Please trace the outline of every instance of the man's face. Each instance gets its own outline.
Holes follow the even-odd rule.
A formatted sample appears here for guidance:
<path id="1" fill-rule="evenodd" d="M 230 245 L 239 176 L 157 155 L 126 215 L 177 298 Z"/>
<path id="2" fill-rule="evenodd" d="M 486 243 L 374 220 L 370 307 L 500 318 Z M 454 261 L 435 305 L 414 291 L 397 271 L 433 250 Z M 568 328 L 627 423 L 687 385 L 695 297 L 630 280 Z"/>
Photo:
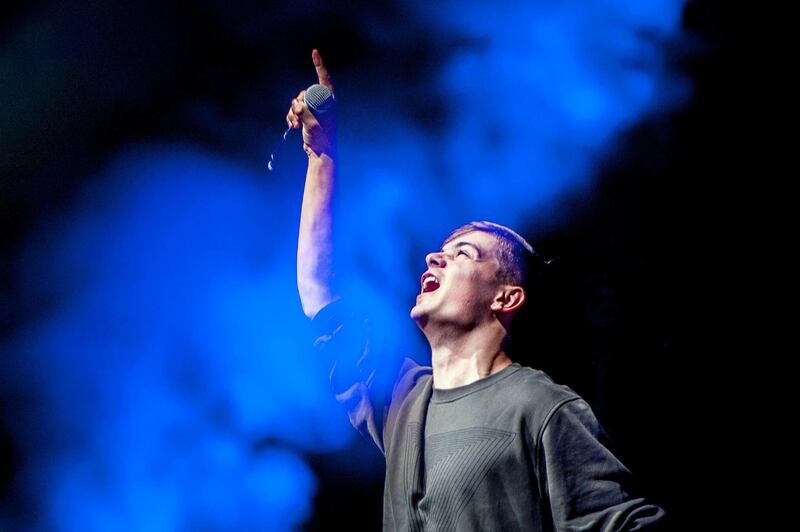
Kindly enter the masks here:
<path id="1" fill-rule="evenodd" d="M 499 265 L 496 251 L 498 244 L 497 238 L 490 233 L 480 231 L 472 231 L 460 235 L 445 243 L 441 251 L 428 254 L 426 258 L 428 269 L 421 278 L 421 293 L 417 296 L 415 305 L 411 310 L 410 315 L 422 329 L 433 323 L 456 325 L 469 328 L 492 318 L 491 305 L 501 285 L 495 278 Z"/>

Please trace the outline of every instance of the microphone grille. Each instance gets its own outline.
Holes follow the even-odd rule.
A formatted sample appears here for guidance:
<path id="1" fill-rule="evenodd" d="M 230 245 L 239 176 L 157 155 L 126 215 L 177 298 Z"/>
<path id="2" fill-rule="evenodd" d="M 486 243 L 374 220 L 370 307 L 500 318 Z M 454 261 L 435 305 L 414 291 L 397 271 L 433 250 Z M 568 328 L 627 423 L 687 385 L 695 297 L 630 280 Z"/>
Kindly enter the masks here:
<path id="1" fill-rule="evenodd" d="M 328 88 L 320 84 L 314 84 L 307 89 L 304 96 L 305 104 L 315 113 L 325 113 L 333 107 L 334 101 L 332 94 Z"/>

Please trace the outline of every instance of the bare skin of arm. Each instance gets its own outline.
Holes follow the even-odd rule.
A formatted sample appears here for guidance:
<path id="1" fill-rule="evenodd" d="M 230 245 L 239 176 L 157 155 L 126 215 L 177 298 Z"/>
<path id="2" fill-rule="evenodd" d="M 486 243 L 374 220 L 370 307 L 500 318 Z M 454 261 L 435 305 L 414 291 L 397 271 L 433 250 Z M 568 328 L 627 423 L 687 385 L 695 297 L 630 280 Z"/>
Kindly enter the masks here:
<path id="1" fill-rule="evenodd" d="M 308 163 L 299 228 L 297 266 L 297 284 L 303 310 L 306 316 L 313 318 L 323 307 L 339 298 L 332 287 L 333 269 L 333 246 L 332 242 L 333 228 L 332 202 L 336 179 L 335 146 L 335 124 L 334 120 L 326 121 L 324 128 L 304 103 L 304 90 L 293 101 L 286 118 L 287 124 L 294 129 L 303 127 L 303 147 L 308 157 Z M 320 84 L 326 86 L 333 94 L 333 86 L 327 70 L 317 50 L 312 50 L 312 58 Z"/>

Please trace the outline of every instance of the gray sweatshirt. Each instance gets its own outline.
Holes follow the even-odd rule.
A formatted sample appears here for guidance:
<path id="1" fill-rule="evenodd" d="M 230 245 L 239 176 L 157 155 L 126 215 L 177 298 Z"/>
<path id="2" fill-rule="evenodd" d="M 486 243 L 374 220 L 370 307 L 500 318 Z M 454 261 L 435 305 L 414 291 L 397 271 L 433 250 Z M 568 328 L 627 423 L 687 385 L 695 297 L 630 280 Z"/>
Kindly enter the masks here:
<path id="1" fill-rule="evenodd" d="M 628 492 L 632 474 L 607 448 L 607 438 L 587 403 L 566 386 L 557 385 L 543 372 L 514 364 L 484 379 L 453 389 L 434 389 L 431 369 L 406 358 L 396 372 L 373 360 L 382 348 L 371 319 L 339 300 L 322 310 L 314 319 L 318 334 L 315 346 L 331 359 L 331 379 L 337 399 L 346 406 L 351 423 L 378 446 L 386 458 L 383 529 L 389 531 L 446 531 L 649 530 L 665 516 L 662 509 Z"/>

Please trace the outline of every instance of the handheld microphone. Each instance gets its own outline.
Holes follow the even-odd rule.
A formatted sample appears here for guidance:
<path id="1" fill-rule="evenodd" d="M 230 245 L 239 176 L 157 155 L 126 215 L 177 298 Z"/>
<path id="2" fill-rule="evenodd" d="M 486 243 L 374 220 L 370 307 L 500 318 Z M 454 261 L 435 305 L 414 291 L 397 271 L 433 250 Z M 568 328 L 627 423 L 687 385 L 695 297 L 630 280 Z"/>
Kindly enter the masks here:
<path id="1" fill-rule="evenodd" d="M 329 112 L 333 109 L 335 101 L 331 92 L 328 88 L 320 84 L 314 84 L 305 91 L 304 98 L 304 103 L 312 112 L 319 121 L 323 123 L 325 114 Z M 275 166 L 275 156 L 284 145 L 292 129 L 290 126 L 285 131 L 273 150 L 270 155 L 270 159 L 267 166 L 269 171 L 273 171 Z"/>

